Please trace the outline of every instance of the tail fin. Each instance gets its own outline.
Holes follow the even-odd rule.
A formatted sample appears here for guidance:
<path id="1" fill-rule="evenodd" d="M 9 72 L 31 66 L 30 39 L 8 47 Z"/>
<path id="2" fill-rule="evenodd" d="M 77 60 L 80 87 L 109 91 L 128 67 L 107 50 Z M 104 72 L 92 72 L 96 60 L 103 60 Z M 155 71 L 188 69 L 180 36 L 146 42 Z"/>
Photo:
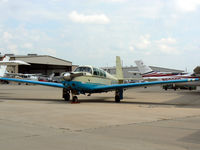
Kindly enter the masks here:
<path id="1" fill-rule="evenodd" d="M 5 74 L 7 67 L 7 65 L 1 65 L 0 68 L 0 77 L 3 77 Z M 4 56 L 2 60 L 3 61 L 9 61 L 10 59 L 10 57 L 8 56 Z"/>
<path id="2" fill-rule="evenodd" d="M 116 76 L 119 81 L 119 83 L 123 83 L 123 74 L 121 61 L 119 56 L 116 56 Z"/>
<path id="3" fill-rule="evenodd" d="M 142 60 L 136 60 L 135 62 L 138 68 L 140 73 L 142 74 L 146 74 L 154 71 L 150 68 L 150 67 L 145 65 Z"/>

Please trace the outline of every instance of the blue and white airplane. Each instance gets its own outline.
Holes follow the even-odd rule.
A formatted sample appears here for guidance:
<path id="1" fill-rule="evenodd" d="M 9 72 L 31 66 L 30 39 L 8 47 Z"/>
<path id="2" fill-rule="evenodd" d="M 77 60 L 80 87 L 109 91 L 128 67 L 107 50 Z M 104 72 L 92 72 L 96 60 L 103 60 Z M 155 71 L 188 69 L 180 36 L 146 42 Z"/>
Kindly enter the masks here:
<path id="1" fill-rule="evenodd" d="M 87 94 L 87 92 L 90 96 L 92 93 L 99 93 L 111 91 L 115 91 L 115 102 L 120 102 L 121 99 L 123 99 L 123 90 L 129 88 L 144 86 L 160 84 L 177 83 L 194 81 L 198 81 L 200 79 L 185 79 L 181 80 L 159 81 L 150 82 L 136 83 L 130 83 L 124 84 L 123 81 L 123 76 L 121 62 L 119 56 L 117 56 L 116 63 L 116 76 L 114 76 L 103 70 L 95 67 L 89 66 L 80 66 L 76 68 L 73 72 L 69 73 L 63 73 L 62 77 L 63 79 L 61 83 L 46 82 L 36 81 L 26 80 L 11 78 L 0 78 L 0 80 L 29 83 L 42 85 L 47 86 L 62 88 L 63 88 L 63 98 L 67 101 L 71 100 L 70 99 L 70 92 L 72 96 L 72 102 L 76 102 L 79 100 L 78 99 L 77 95 L 82 94 Z"/>

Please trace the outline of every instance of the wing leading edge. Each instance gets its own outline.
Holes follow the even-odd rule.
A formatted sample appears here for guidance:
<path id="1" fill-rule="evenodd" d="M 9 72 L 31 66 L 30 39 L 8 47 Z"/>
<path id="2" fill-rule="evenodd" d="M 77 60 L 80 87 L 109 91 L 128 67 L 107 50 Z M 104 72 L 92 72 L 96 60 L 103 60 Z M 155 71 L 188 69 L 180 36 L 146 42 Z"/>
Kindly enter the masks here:
<path id="1" fill-rule="evenodd" d="M 102 85 L 94 87 L 93 88 L 92 90 L 97 91 L 112 90 L 116 89 L 129 88 L 143 86 L 148 86 L 153 85 L 164 84 L 177 83 L 188 82 L 199 81 L 199 79 L 197 78 L 193 78 L 195 79 L 189 79 L 177 80 L 161 81 L 146 82 L 140 83 L 132 83 L 122 84 L 106 85 Z"/>
<path id="2" fill-rule="evenodd" d="M 63 88 L 64 88 L 64 85 L 61 83 L 48 82 L 36 81 L 30 80 L 26 80 L 11 78 L 0 78 L 0 80 L 11 81 L 15 82 L 19 82 L 28 83 L 41 85 L 54 87 Z"/>

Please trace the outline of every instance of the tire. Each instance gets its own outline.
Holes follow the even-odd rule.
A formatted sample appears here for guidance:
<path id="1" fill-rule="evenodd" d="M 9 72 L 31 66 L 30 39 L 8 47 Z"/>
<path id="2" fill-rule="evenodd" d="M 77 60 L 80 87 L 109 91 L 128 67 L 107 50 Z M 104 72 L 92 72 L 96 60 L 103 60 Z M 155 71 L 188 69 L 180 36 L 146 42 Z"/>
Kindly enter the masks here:
<path id="1" fill-rule="evenodd" d="M 78 101 L 78 97 L 77 96 L 73 96 L 72 101 L 72 103 L 77 103 Z"/>
<path id="2" fill-rule="evenodd" d="M 68 93 L 64 95 L 64 99 L 65 101 L 69 101 L 70 99 L 70 94 Z"/>
<path id="3" fill-rule="evenodd" d="M 117 95 L 115 97 L 115 102 L 118 103 L 120 102 L 120 97 L 121 96 Z"/>

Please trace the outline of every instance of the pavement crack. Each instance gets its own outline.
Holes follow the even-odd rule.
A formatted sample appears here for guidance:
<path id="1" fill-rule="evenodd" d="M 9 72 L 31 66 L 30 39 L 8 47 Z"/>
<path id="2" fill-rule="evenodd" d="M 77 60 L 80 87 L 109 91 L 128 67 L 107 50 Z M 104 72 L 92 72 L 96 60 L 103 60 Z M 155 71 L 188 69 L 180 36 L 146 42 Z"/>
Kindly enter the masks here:
<path id="1" fill-rule="evenodd" d="M 94 130 L 106 128 L 111 128 L 124 126 L 129 125 L 137 125 L 144 124 L 144 126 L 152 126 L 156 127 L 169 128 L 176 128 L 174 127 L 170 127 L 158 126 L 147 124 L 150 123 L 154 123 L 167 121 L 171 121 L 175 120 L 173 121 L 180 119 L 192 118 L 196 117 L 200 117 L 200 115 L 192 115 L 194 116 L 190 116 L 175 118 L 162 118 L 157 120 L 151 121 L 138 122 L 125 124 L 119 124 L 104 126 L 99 127 L 95 128 L 89 128 L 82 130 L 76 130 L 74 131 L 82 132 L 92 130 Z M 200 130 L 198 129 L 194 129 L 184 128 L 180 128 L 178 129 L 193 130 Z"/>

